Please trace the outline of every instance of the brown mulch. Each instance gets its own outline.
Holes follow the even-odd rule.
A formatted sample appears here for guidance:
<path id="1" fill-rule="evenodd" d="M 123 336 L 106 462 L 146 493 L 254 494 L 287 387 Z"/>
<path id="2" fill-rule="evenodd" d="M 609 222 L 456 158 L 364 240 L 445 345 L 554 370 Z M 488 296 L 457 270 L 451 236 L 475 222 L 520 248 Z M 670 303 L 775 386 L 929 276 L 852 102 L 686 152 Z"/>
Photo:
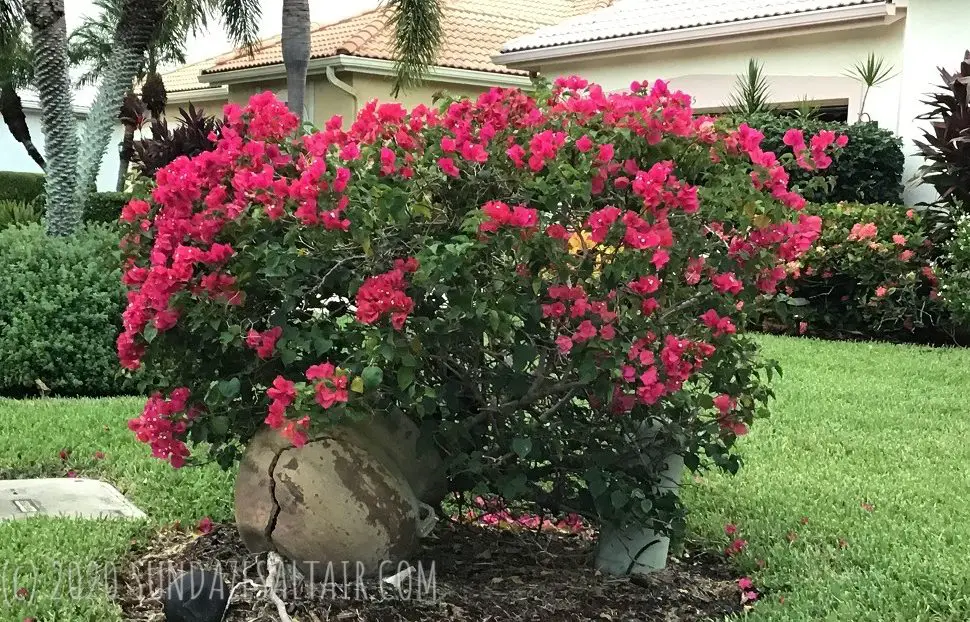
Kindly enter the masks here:
<path id="1" fill-rule="evenodd" d="M 418 569 L 397 588 L 372 578 L 357 586 L 353 567 L 348 568 L 346 583 L 340 565 L 330 577 L 320 568 L 316 586 L 291 579 L 279 589 L 295 622 L 321 622 L 330 620 L 379 622 L 390 621 L 577 621 L 582 620 L 678 622 L 718 619 L 741 609 L 736 572 L 719 556 L 686 553 L 670 561 L 668 569 L 635 579 L 602 576 L 591 567 L 592 538 L 567 534 L 507 530 L 450 522 L 440 524 L 411 564 Z M 261 585 L 266 575 L 266 557 L 249 555 L 232 526 L 217 526 L 209 535 L 199 536 L 176 529 L 162 532 L 156 540 L 133 551 L 120 580 L 116 596 L 127 620 L 161 622 L 160 592 L 172 574 L 191 568 L 220 569 L 230 586 L 249 578 Z M 240 587 L 233 597 L 226 622 L 278 620 L 274 607 L 252 587 Z M 384 577 L 395 574 L 397 567 L 384 571 Z"/>

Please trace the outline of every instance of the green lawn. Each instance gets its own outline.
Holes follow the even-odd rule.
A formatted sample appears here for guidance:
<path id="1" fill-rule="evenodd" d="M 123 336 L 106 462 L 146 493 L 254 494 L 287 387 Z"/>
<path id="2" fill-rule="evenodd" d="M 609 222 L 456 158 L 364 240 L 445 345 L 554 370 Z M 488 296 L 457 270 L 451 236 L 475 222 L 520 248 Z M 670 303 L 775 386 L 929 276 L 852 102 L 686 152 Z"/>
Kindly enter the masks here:
<path id="1" fill-rule="evenodd" d="M 750 544 L 744 558 L 757 584 L 773 589 L 750 615 L 752 619 L 778 621 L 970 621 L 970 350 L 943 350 L 879 344 L 821 342 L 783 338 L 764 338 L 765 353 L 781 362 L 785 371 L 771 419 L 757 422 L 741 447 L 746 463 L 737 477 L 711 476 L 688 490 L 687 503 L 694 510 L 691 526 L 696 535 L 725 546 L 724 523 L 735 522 Z M 756 559 L 766 562 L 764 570 L 756 571 Z"/>
<path id="2" fill-rule="evenodd" d="M 750 546 L 738 560 L 768 592 L 749 615 L 753 620 L 818 621 L 887 621 L 970 620 L 970 410 L 970 350 L 936 350 L 899 346 L 763 338 L 766 352 L 785 367 L 772 419 L 758 422 L 741 446 L 746 464 L 737 478 L 711 474 L 686 489 L 693 537 L 717 549 L 725 546 L 724 523 L 736 523 Z M 70 598 L 65 580 L 58 587 L 56 563 L 118 562 L 134 540 L 147 537 L 159 526 L 178 520 L 191 525 L 207 514 L 217 521 L 231 518 L 231 475 L 214 468 L 175 470 L 149 457 L 146 447 L 135 442 L 123 423 L 140 409 L 139 400 L 50 400 L 23 402 L 0 399 L 0 477 L 63 476 L 68 470 L 113 482 L 153 518 L 135 523 L 36 520 L 0 524 L 0 620 L 120 620 L 108 598 L 89 589 L 80 600 Z M 31 594 L 28 601 L 15 599 L 14 569 L 19 567 Z M 65 447 L 73 450 L 67 466 L 58 455 Z M 93 458 L 96 451 L 106 452 L 104 461 Z"/>

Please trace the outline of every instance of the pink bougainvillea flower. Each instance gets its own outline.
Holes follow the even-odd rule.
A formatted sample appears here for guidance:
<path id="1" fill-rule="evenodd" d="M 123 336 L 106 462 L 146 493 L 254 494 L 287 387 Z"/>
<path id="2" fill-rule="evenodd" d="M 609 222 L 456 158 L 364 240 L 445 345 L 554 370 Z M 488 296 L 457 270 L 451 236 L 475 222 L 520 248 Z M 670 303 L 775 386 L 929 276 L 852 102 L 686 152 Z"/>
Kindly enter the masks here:
<path id="1" fill-rule="evenodd" d="M 99 450 L 94 453 L 94 459 L 99 461 L 105 459 L 105 454 L 104 452 Z"/>
<path id="2" fill-rule="evenodd" d="M 798 325 L 798 331 L 800 335 L 804 335 L 807 331 L 809 326 L 807 322 L 803 321 L 801 321 Z"/>
<path id="3" fill-rule="evenodd" d="M 735 556 L 743 552 L 747 548 L 748 544 L 747 540 L 741 539 L 735 539 L 725 548 L 725 554 L 729 557 Z"/>
<path id="4" fill-rule="evenodd" d="M 888 289 L 884 286 L 880 286 L 875 289 L 875 295 L 877 298 L 881 298 L 885 297 L 888 292 Z"/>
<path id="5" fill-rule="evenodd" d="M 61 449 L 58 454 L 61 461 L 65 462 L 69 459 L 71 454 L 71 450 L 69 449 Z"/>
<path id="6" fill-rule="evenodd" d="M 906 216 L 908 219 L 912 219 L 915 217 L 915 213 L 913 209 L 908 209 L 906 212 Z"/>
<path id="7" fill-rule="evenodd" d="M 737 582 L 739 589 L 743 591 L 751 590 L 753 587 L 753 581 L 748 577 L 741 577 Z"/>
<path id="8" fill-rule="evenodd" d="M 25 587 L 21 587 L 17 589 L 15 594 L 17 599 L 23 600 L 27 600 L 29 598 L 30 594 L 29 590 Z"/>
<path id="9" fill-rule="evenodd" d="M 871 222 L 869 223 L 857 223 L 853 226 L 847 239 L 849 241 L 862 241 L 868 239 L 872 239 L 876 237 L 878 232 L 877 226 Z"/>
<path id="10" fill-rule="evenodd" d="M 556 344 L 558 348 L 560 353 L 564 355 L 569 353 L 573 346 L 573 340 L 566 336 L 561 334 L 556 340 Z"/>
<path id="11" fill-rule="evenodd" d="M 741 602 L 743 604 L 756 601 L 759 597 L 758 593 L 754 591 L 746 591 L 742 593 Z"/>
<path id="12" fill-rule="evenodd" d="M 899 256 L 899 259 L 904 262 L 909 262 L 916 254 L 911 250 L 908 249 L 901 252 Z"/>
<path id="13" fill-rule="evenodd" d="M 724 526 L 724 531 L 726 535 L 730 536 L 734 536 L 738 531 L 738 527 L 733 523 L 729 523 Z"/>
<path id="14" fill-rule="evenodd" d="M 69 470 L 66 474 L 67 479 L 68 478 L 75 478 L 77 477 L 77 473 L 73 470 Z"/>
<path id="15" fill-rule="evenodd" d="M 200 520 L 196 528 L 196 531 L 201 534 L 206 535 L 212 532 L 214 528 L 214 524 L 210 517 L 206 516 Z"/>
<path id="16" fill-rule="evenodd" d="M 900 234 L 894 234 L 892 237 L 894 244 L 901 246 L 905 246 L 907 242 L 906 237 Z"/>

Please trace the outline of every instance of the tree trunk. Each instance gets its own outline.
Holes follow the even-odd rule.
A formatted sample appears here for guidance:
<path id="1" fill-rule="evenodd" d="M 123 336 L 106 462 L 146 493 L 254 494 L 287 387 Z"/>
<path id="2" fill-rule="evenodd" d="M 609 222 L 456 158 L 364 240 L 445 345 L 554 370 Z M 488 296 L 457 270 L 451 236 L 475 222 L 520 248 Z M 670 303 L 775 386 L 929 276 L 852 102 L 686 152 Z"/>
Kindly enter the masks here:
<path id="1" fill-rule="evenodd" d="M 287 75 L 287 93 L 288 107 L 302 122 L 303 118 L 307 74 L 310 55 L 310 21 L 309 0 L 284 0 L 282 10 L 282 53 Z"/>
<path id="2" fill-rule="evenodd" d="M 0 114 L 15 140 L 23 144 L 31 158 L 44 170 L 45 162 L 43 157 L 32 142 L 28 124 L 23 109 L 22 101 L 12 84 L 7 82 L 0 89 Z"/>
<path id="3" fill-rule="evenodd" d="M 77 197 L 80 205 L 84 205 L 89 194 L 94 190 L 101 163 L 117 122 L 117 115 L 126 94 L 132 87 L 133 82 L 155 30 L 161 22 L 167 7 L 166 3 L 153 0 L 126 0 L 125 8 L 120 19 L 115 37 L 115 46 L 99 90 L 83 128 L 78 170 Z"/>
<path id="4" fill-rule="evenodd" d="M 47 229 L 51 235 L 68 235 L 80 227 L 82 212 L 79 204 L 75 203 L 76 171 L 78 160 L 78 140 L 72 100 L 73 91 L 69 77 L 66 39 L 67 34 L 63 0 L 24 0 L 25 13 L 31 26 L 34 51 L 35 82 L 42 108 L 42 126 L 45 138 L 45 148 L 47 164 L 46 195 Z"/>
<path id="5" fill-rule="evenodd" d="M 134 151 L 134 145 L 135 125 L 126 122 L 125 127 L 125 132 L 123 141 L 120 145 L 120 159 L 118 177 L 116 187 L 116 192 L 124 192 L 125 188 L 127 174 L 132 156 Z"/>

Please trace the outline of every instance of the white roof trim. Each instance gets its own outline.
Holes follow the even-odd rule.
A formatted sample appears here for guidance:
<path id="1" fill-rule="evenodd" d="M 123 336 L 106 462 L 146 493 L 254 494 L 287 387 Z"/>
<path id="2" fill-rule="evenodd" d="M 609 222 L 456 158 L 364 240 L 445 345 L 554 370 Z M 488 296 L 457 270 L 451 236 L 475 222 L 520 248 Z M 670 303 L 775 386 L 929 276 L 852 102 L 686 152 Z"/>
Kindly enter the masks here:
<path id="1" fill-rule="evenodd" d="M 202 99 L 218 99 L 220 96 L 228 98 L 229 88 L 225 85 L 213 86 L 182 90 L 168 93 L 168 101 L 174 103 L 183 103 L 191 101 L 195 97 Z"/>
<path id="2" fill-rule="evenodd" d="M 532 85 L 529 77 L 489 71 L 451 68 L 435 66 L 428 69 L 425 75 L 426 81 L 483 86 L 528 87 Z M 329 66 L 335 69 L 382 76 L 395 76 L 396 72 L 394 61 L 359 57 L 348 55 L 338 55 L 310 60 L 308 74 L 323 74 Z M 282 62 L 270 65 L 209 73 L 203 72 L 199 79 L 214 85 L 259 81 L 269 78 L 278 78 L 285 77 L 285 69 Z"/>
<path id="3" fill-rule="evenodd" d="M 902 18 L 906 8 L 900 5 L 879 3 L 831 8 L 817 11 L 764 17 L 748 20 L 708 25 L 628 36 L 506 52 L 492 56 L 493 62 L 511 67 L 521 67 L 534 62 L 593 54 L 614 52 L 636 48 L 674 46 L 678 44 L 738 36 L 751 35 L 796 28 L 837 25 L 852 22 L 859 26 L 865 21 L 872 25 L 882 23 L 892 23 Z"/>

